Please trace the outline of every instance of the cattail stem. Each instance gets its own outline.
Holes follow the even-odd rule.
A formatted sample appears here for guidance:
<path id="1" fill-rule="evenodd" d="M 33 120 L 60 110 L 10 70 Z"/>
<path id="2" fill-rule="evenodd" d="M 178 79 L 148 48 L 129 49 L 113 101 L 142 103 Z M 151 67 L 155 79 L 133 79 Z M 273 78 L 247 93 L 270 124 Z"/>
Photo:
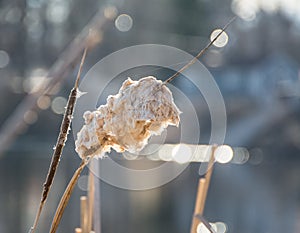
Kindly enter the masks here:
<path id="1" fill-rule="evenodd" d="M 37 226 L 43 208 L 47 198 L 54 179 L 55 175 L 67 138 L 72 120 L 74 109 L 78 95 L 78 84 L 81 73 L 82 67 L 86 56 L 87 48 L 85 48 L 81 61 L 80 67 L 78 73 L 74 87 L 71 91 L 69 96 L 67 105 L 66 110 L 64 114 L 59 133 L 52 157 L 51 163 L 48 172 L 45 183 L 44 182 L 42 195 L 39 207 L 36 215 L 35 220 L 30 232 L 34 233 Z"/>

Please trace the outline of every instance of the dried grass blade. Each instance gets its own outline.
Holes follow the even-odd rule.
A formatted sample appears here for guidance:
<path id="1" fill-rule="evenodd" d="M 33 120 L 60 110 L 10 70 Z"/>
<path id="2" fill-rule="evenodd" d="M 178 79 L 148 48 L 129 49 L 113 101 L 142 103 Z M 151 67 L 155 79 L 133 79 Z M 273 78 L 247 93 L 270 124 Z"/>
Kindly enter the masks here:
<path id="1" fill-rule="evenodd" d="M 67 205 L 72 193 L 75 186 L 82 171 L 87 164 L 88 164 L 89 160 L 82 160 L 81 164 L 80 165 L 73 175 L 73 176 L 68 185 L 62 197 L 58 206 L 51 225 L 50 233 L 55 233 L 57 229 L 61 219 L 63 215 L 63 213 Z"/>

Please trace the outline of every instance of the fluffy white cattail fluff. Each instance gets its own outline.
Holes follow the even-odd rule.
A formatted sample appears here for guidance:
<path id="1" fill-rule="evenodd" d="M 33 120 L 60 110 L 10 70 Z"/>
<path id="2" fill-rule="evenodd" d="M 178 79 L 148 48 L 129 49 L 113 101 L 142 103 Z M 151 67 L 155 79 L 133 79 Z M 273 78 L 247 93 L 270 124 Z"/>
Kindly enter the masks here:
<path id="1" fill-rule="evenodd" d="M 169 125 L 173 125 L 178 126 L 180 120 L 179 116 L 180 112 L 174 103 L 171 91 L 159 80 L 154 77 L 150 76 L 141 79 L 137 81 L 133 81 L 129 78 L 124 82 L 118 94 L 114 95 L 110 95 L 107 99 L 107 104 L 101 106 L 93 112 L 88 111 L 84 113 L 85 124 L 77 135 L 77 139 L 75 143 L 77 153 L 83 158 L 90 156 L 96 156 L 101 157 L 112 148 L 118 152 L 122 152 L 126 150 L 132 153 L 136 153 L 143 149 L 148 142 L 150 135 L 159 135 Z"/>

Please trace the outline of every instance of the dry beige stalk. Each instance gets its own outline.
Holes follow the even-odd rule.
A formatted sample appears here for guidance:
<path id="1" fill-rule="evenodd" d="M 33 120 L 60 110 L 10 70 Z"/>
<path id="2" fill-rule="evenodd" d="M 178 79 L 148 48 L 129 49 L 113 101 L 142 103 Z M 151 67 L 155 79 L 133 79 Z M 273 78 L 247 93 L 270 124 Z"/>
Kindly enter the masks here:
<path id="1" fill-rule="evenodd" d="M 90 232 L 88 230 L 88 200 L 86 196 L 82 196 L 80 199 L 80 208 L 81 212 L 80 213 L 81 225 L 82 233 L 86 233 Z"/>
<path id="2" fill-rule="evenodd" d="M 93 173 L 91 169 L 89 172 L 88 183 L 88 219 L 87 228 L 88 232 L 92 231 L 93 227 L 93 217 L 94 211 L 95 193 L 95 187 L 94 182 L 95 178 Z M 95 160 L 92 160 L 91 163 L 91 167 L 95 162 Z"/>
<path id="3" fill-rule="evenodd" d="M 193 218 L 192 220 L 191 233 L 197 233 L 197 227 L 201 222 L 201 218 L 200 220 L 198 216 L 203 216 L 204 209 L 208 191 L 213 170 L 214 158 L 214 153 L 216 148 L 215 144 L 212 148 L 212 152 L 208 164 L 207 172 L 204 178 L 200 178 L 199 181 L 198 185 L 198 189 L 195 206 Z M 207 229 L 211 232 L 212 232 L 210 228 Z"/>
<path id="4" fill-rule="evenodd" d="M 49 232 L 51 233 L 55 233 L 57 229 L 61 219 L 63 215 L 64 210 L 70 198 L 74 188 L 82 171 L 89 161 L 89 159 L 83 159 L 79 167 L 75 172 L 68 185 L 62 197 L 58 206 L 52 222 L 52 224 Z"/>

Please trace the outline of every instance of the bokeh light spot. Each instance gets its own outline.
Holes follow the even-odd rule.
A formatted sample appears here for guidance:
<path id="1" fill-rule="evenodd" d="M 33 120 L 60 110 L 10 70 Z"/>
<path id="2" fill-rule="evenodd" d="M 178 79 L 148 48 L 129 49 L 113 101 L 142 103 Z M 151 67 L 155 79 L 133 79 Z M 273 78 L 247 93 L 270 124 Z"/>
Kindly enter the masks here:
<path id="1" fill-rule="evenodd" d="M 83 175 L 79 177 L 77 185 L 78 185 L 79 189 L 83 190 L 84 191 L 88 191 L 88 177 L 87 175 Z"/>
<path id="2" fill-rule="evenodd" d="M 231 162 L 235 164 L 242 164 L 246 163 L 249 159 L 249 151 L 245 148 L 241 147 L 237 147 L 233 149 L 234 153 L 234 154 L 233 158 Z"/>
<path id="3" fill-rule="evenodd" d="M 46 96 L 42 96 L 40 97 L 39 97 L 37 101 L 37 105 L 40 109 L 44 110 L 48 108 L 49 108 L 49 107 L 51 103 L 51 101 L 50 97 Z"/>
<path id="4" fill-rule="evenodd" d="M 64 22 L 68 19 L 70 12 L 70 7 L 68 1 L 57 0 L 53 0 L 48 6 L 46 12 L 46 16 L 48 21 L 54 24 L 60 24 Z"/>
<path id="5" fill-rule="evenodd" d="M 251 21 L 255 19 L 256 17 L 256 15 L 259 10 L 259 6 L 258 2 L 245 0 L 233 0 L 232 3 L 231 7 L 233 12 L 242 19 L 246 21 Z"/>
<path id="6" fill-rule="evenodd" d="M 213 44 L 215 45 L 213 46 L 220 47 L 224 47 L 228 42 L 228 36 L 226 32 L 224 31 L 219 37 Z M 210 40 L 213 41 L 222 30 L 223 29 L 216 29 L 211 33 Z"/>
<path id="7" fill-rule="evenodd" d="M 25 92 L 30 93 L 34 93 L 39 91 L 43 88 L 48 84 L 49 80 L 46 76 L 47 71 L 45 69 L 41 68 L 37 68 L 32 70 L 28 78 L 26 78 L 23 82 L 23 88 Z"/>
<path id="8" fill-rule="evenodd" d="M 227 225 L 225 223 L 221 222 L 217 222 L 213 224 L 216 228 L 216 232 L 219 233 L 226 233 L 227 231 Z"/>
<path id="9" fill-rule="evenodd" d="M 172 161 L 172 155 L 169 150 L 167 150 L 163 148 L 159 150 L 158 153 L 159 159 L 163 161 Z"/>
<path id="10" fill-rule="evenodd" d="M 98 30 L 91 30 L 93 29 L 89 30 L 89 34 L 87 39 L 90 45 L 91 46 L 93 47 L 95 45 L 102 42 L 103 38 L 103 32 Z"/>
<path id="11" fill-rule="evenodd" d="M 104 15 L 106 18 L 111 20 L 115 18 L 116 17 L 118 12 L 116 7 L 114 6 L 107 6 L 104 10 Z"/>
<path id="12" fill-rule="evenodd" d="M 188 163 L 191 159 L 192 155 L 192 151 L 190 147 L 184 144 L 179 144 L 175 146 L 172 151 L 172 157 L 174 161 L 181 164 Z"/>
<path id="13" fill-rule="evenodd" d="M 51 108 L 54 113 L 59 114 L 63 114 L 65 110 L 65 107 L 67 103 L 67 100 L 63 97 L 58 97 L 54 98 L 51 104 Z"/>
<path id="14" fill-rule="evenodd" d="M 208 229 L 207 228 L 203 223 L 200 223 L 197 227 L 197 233 L 209 233 L 212 232 Z M 217 231 L 217 229 L 215 225 L 214 224 L 210 224 L 211 226 L 215 231 L 216 233 Z"/>
<path id="15" fill-rule="evenodd" d="M 230 162 L 233 157 L 233 151 L 231 147 L 227 145 L 222 145 L 217 147 L 214 153 L 214 156 L 217 162 L 222 163 L 226 163 Z"/>
<path id="16" fill-rule="evenodd" d="M 118 30 L 122 32 L 124 32 L 128 31 L 132 28 L 133 22 L 132 18 L 128 15 L 126 14 L 122 14 L 120 15 L 119 15 L 115 21 L 115 25 Z"/>

